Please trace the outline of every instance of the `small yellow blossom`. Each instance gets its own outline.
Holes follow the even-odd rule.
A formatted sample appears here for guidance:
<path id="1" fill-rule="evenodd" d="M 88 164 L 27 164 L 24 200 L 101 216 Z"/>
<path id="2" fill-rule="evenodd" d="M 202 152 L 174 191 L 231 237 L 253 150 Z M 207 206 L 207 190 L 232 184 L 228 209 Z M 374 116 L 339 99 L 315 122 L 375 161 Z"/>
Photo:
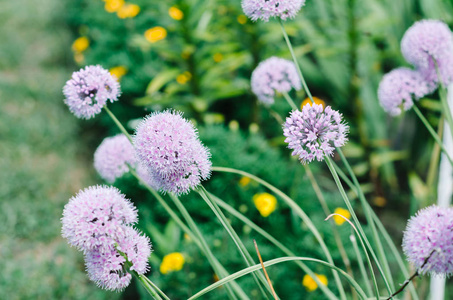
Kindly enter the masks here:
<path id="1" fill-rule="evenodd" d="M 251 183 L 251 179 L 249 177 L 243 176 L 239 181 L 239 185 L 242 187 L 244 187 L 250 184 Z"/>
<path id="2" fill-rule="evenodd" d="M 178 20 L 178 21 L 183 19 L 184 15 L 184 14 L 181 10 L 174 6 L 168 10 L 168 12 L 171 18 L 175 19 L 173 20 Z"/>
<path id="3" fill-rule="evenodd" d="M 192 74 L 189 72 L 187 71 L 177 76 L 176 81 L 180 84 L 184 84 L 188 82 L 192 77 Z"/>
<path id="4" fill-rule="evenodd" d="M 122 19 L 129 18 L 133 18 L 138 15 L 139 11 L 140 13 L 140 8 L 138 5 L 134 4 L 126 3 L 128 4 L 124 4 L 117 12 L 117 16 Z"/>
<path id="5" fill-rule="evenodd" d="M 223 59 L 223 55 L 221 53 L 217 53 L 213 55 L 213 60 L 217 63 L 222 61 Z"/>
<path id="6" fill-rule="evenodd" d="M 310 275 L 306 274 L 303 278 L 302 285 L 310 292 L 315 291 L 318 287 L 318 286 L 316 282 Z M 315 272 L 315 275 L 320 282 L 324 285 L 327 285 L 328 281 L 326 276 L 324 275 L 316 274 Z"/>
<path id="7" fill-rule="evenodd" d="M 314 103 L 319 105 L 319 104 L 323 106 L 324 109 L 325 107 L 325 102 L 322 100 L 316 97 L 313 97 Z M 312 102 L 311 102 L 310 98 L 307 97 L 302 103 L 301 105 L 301 109 L 303 109 L 303 108 L 306 104 L 310 104 L 310 106 Z"/>
<path id="8" fill-rule="evenodd" d="M 85 36 L 83 36 L 78 38 L 73 42 L 72 46 L 72 50 L 77 53 L 79 53 L 83 52 L 88 48 L 90 43 L 88 38 Z"/>
<path id="9" fill-rule="evenodd" d="M 343 216 L 347 219 L 350 219 L 351 215 L 349 211 L 345 209 L 341 208 L 336 208 L 334 212 L 335 213 Z M 336 224 L 338 225 L 342 225 L 346 220 L 340 216 L 334 215 L 333 218 Z"/>
<path id="10" fill-rule="evenodd" d="M 159 41 L 163 39 L 167 36 L 167 32 L 166 29 L 160 26 L 156 26 L 147 30 L 144 35 L 145 35 L 145 38 L 151 43 L 153 43 Z"/>
<path id="11" fill-rule="evenodd" d="M 122 66 L 117 66 L 110 69 L 109 72 L 119 80 L 127 73 L 127 71 L 126 67 Z"/>
<path id="12" fill-rule="evenodd" d="M 260 213 L 263 217 L 268 217 L 276 208 L 277 202 L 276 197 L 268 193 L 261 193 L 253 196 L 253 200 L 256 207 Z"/>
<path id="13" fill-rule="evenodd" d="M 179 252 L 176 252 L 165 255 L 161 263 L 160 267 L 160 271 L 162 274 L 166 274 L 170 272 L 176 271 L 180 271 L 182 268 L 185 262 L 184 256 L 180 253 Z"/>
<path id="14" fill-rule="evenodd" d="M 124 4 L 124 0 L 107 0 L 104 7 L 106 11 L 110 13 L 117 12 Z"/>
<path id="15" fill-rule="evenodd" d="M 246 16 L 241 14 L 241 16 L 240 14 L 237 18 L 238 23 L 242 24 L 242 25 L 246 23 L 247 22 L 247 18 Z"/>

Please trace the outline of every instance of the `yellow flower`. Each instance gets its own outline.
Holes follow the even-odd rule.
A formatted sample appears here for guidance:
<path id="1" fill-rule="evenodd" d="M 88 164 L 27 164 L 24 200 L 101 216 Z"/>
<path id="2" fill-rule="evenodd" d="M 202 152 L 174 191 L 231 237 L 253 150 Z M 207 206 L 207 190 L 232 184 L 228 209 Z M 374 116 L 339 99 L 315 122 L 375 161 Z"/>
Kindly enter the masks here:
<path id="1" fill-rule="evenodd" d="M 244 187 L 250 184 L 251 180 L 249 177 L 243 176 L 239 181 L 239 185 L 242 187 Z"/>
<path id="2" fill-rule="evenodd" d="M 216 53 L 215 55 L 214 53 L 213 59 L 216 63 L 221 62 L 223 59 L 223 55 L 220 53 Z"/>
<path id="3" fill-rule="evenodd" d="M 160 271 L 162 274 L 166 274 L 170 272 L 176 271 L 180 271 L 182 268 L 185 262 L 184 256 L 180 253 L 179 252 L 176 252 L 165 255 L 161 263 L 160 267 Z"/>
<path id="4" fill-rule="evenodd" d="M 77 53 L 80 53 L 86 50 L 89 46 L 89 40 L 87 37 L 83 36 L 78 38 L 73 42 L 72 46 L 72 50 Z"/>
<path id="5" fill-rule="evenodd" d="M 315 291 L 318 287 L 317 283 L 315 281 L 310 275 L 306 274 L 303 278 L 302 285 L 310 292 Z M 320 275 L 315 273 L 315 275 L 320 282 L 324 285 L 327 285 L 328 281 L 326 276 L 324 275 Z"/>
<path id="6" fill-rule="evenodd" d="M 124 4 L 124 0 L 107 0 L 104 7 L 106 11 L 110 13 L 117 12 Z"/>
<path id="7" fill-rule="evenodd" d="M 316 97 L 313 97 L 314 103 L 319 105 L 320 103 L 325 109 L 325 102 L 322 100 Z M 312 103 L 310 99 L 310 98 L 307 97 L 302 103 L 301 105 L 301 109 L 303 109 L 303 108 L 306 104 L 310 104 L 311 105 Z"/>
<path id="8" fill-rule="evenodd" d="M 277 202 L 276 197 L 268 193 L 261 193 L 253 196 L 253 200 L 256 207 L 260 213 L 263 217 L 268 217 L 276 208 Z"/>
<path id="9" fill-rule="evenodd" d="M 187 71 L 177 76 L 176 81 L 180 84 L 184 84 L 186 83 L 191 79 L 192 75 L 190 72 Z"/>
<path id="10" fill-rule="evenodd" d="M 242 25 L 246 23 L 247 21 L 247 17 L 244 15 L 239 15 L 237 18 L 238 23 L 242 24 Z"/>
<path id="11" fill-rule="evenodd" d="M 156 26 L 147 30 L 144 35 L 147 40 L 152 43 L 159 41 L 163 39 L 167 36 L 167 32 L 166 29 L 160 26 Z"/>
<path id="12" fill-rule="evenodd" d="M 122 76 L 124 76 L 127 72 L 127 71 L 126 67 L 122 66 L 117 66 L 110 69 L 109 72 L 119 80 L 120 80 Z"/>
<path id="13" fill-rule="evenodd" d="M 139 11 L 140 13 L 140 8 L 138 5 L 134 4 L 127 3 L 120 7 L 120 8 L 117 12 L 117 16 L 122 19 L 129 18 L 133 18 L 138 15 Z"/>
<path id="14" fill-rule="evenodd" d="M 334 212 L 335 213 L 343 216 L 347 219 L 350 219 L 351 215 L 349 211 L 345 209 L 341 208 L 336 208 Z M 333 218 L 336 224 L 338 225 L 342 225 L 346 220 L 340 216 L 334 215 Z"/>
<path id="15" fill-rule="evenodd" d="M 172 18 L 179 21 L 180 20 L 182 20 L 184 16 L 184 14 L 181 10 L 174 6 L 168 10 L 169 15 L 170 15 L 171 19 Z"/>

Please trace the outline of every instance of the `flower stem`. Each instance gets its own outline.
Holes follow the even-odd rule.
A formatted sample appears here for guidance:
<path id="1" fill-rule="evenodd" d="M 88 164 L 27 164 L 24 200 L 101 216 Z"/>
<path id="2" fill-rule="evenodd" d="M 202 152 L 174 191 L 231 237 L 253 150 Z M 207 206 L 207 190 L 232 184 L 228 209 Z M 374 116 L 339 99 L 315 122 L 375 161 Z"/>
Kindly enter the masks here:
<path id="1" fill-rule="evenodd" d="M 358 247 L 357 241 L 354 235 L 352 234 L 351 233 L 350 239 L 353 245 L 354 250 L 356 254 L 359 266 L 360 271 L 365 282 L 366 289 L 368 294 L 371 295 L 372 293 L 372 289 L 368 274 L 367 273 L 364 265 L 362 256 Z"/>
<path id="2" fill-rule="evenodd" d="M 279 21 L 283 35 L 291 54 L 300 78 L 302 84 L 305 91 L 312 103 L 314 103 L 314 101 L 310 91 L 307 85 L 303 75 L 297 59 L 294 52 L 293 48 L 283 24 L 283 21 L 280 19 Z"/>
<path id="3" fill-rule="evenodd" d="M 132 139 L 130 135 L 124 127 L 110 110 L 110 108 L 109 110 L 106 104 L 103 108 L 105 109 L 105 110 L 109 115 L 114 122 L 121 131 L 129 140 L 132 144 Z"/>
<path id="4" fill-rule="evenodd" d="M 282 92 L 283 95 L 286 100 L 293 110 L 298 110 L 298 107 L 297 107 L 292 99 L 287 92 Z"/>
<path id="5" fill-rule="evenodd" d="M 147 277 L 140 275 L 135 275 L 137 276 L 139 280 L 142 284 L 145 289 L 153 298 L 153 299 L 158 300 L 163 300 L 156 291 L 148 282 L 148 281 L 144 279 Z"/>
<path id="6" fill-rule="evenodd" d="M 161 295 L 165 300 L 170 300 L 170 299 L 163 291 L 159 289 L 159 287 L 152 282 L 149 278 L 143 275 L 139 275 L 140 280 L 144 279 L 144 281 L 145 281 L 151 286 L 153 290 L 157 291 L 157 293 Z M 162 299 L 162 298 L 158 297 L 160 298 L 155 298 L 158 299 Z"/>

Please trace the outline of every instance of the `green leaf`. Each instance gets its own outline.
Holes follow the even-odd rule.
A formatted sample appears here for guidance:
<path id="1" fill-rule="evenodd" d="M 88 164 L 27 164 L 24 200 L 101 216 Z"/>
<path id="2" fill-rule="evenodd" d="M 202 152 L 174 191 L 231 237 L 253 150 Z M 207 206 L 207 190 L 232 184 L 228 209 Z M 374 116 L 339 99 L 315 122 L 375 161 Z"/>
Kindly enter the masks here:
<path id="1" fill-rule="evenodd" d="M 152 79 L 148 86 L 146 90 L 146 94 L 148 95 L 152 95 L 158 91 L 166 84 L 177 77 L 177 76 L 180 72 L 180 70 L 176 69 L 170 69 L 160 73 L 155 77 Z"/>

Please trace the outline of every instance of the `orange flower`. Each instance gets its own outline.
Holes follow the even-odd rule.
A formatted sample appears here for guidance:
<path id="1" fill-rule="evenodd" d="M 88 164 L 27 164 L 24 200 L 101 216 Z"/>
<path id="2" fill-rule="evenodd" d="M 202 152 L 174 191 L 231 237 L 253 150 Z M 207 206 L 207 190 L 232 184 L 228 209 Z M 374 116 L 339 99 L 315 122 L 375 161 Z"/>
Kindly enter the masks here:
<path id="1" fill-rule="evenodd" d="M 313 97 L 314 103 L 319 105 L 319 104 L 323 106 L 324 109 L 325 107 L 325 102 L 319 98 L 315 97 Z M 310 98 L 307 97 L 302 103 L 301 105 L 301 109 L 303 109 L 303 108 L 306 104 L 310 104 L 311 105 L 312 103 L 310 99 Z"/>

